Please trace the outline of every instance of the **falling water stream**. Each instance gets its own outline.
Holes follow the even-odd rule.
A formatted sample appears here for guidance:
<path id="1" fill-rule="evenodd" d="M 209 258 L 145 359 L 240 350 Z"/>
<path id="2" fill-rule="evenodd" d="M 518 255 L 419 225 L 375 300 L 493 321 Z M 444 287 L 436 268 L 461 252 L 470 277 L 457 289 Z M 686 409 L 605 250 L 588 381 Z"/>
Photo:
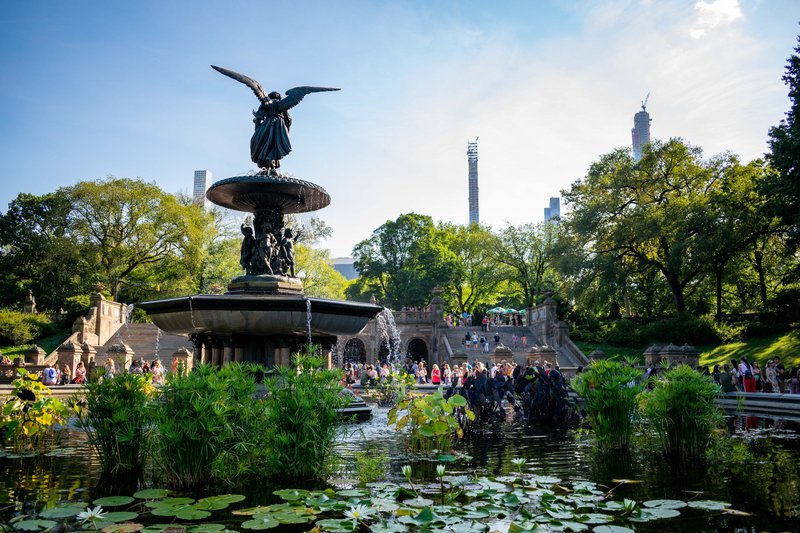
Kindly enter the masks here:
<path id="1" fill-rule="evenodd" d="M 376 317 L 377 323 L 377 331 L 379 336 L 386 345 L 388 350 L 387 362 L 394 368 L 399 368 L 403 362 L 401 358 L 400 349 L 401 346 L 400 333 L 397 327 L 392 311 L 385 307 Z"/>
<path id="2" fill-rule="evenodd" d="M 312 333 L 311 322 L 312 320 L 311 301 L 309 298 L 305 298 L 306 304 L 306 317 L 307 333 L 307 337 L 309 348 L 312 344 Z"/>

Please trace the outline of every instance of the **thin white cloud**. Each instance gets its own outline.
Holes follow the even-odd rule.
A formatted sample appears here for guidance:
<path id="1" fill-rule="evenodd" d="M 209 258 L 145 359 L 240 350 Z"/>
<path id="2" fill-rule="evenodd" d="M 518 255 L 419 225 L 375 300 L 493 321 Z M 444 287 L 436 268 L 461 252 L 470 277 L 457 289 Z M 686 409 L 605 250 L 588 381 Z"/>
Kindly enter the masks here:
<path id="1" fill-rule="evenodd" d="M 699 39 L 707 35 L 707 31 L 723 26 L 727 25 L 738 19 L 743 18 L 743 14 L 740 6 L 738 0 L 715 0 L 708 2 L 699 0 L 695 6 L 696 16 L 695 22 L 693 27 L 689 33 L 692 38 Z"/>

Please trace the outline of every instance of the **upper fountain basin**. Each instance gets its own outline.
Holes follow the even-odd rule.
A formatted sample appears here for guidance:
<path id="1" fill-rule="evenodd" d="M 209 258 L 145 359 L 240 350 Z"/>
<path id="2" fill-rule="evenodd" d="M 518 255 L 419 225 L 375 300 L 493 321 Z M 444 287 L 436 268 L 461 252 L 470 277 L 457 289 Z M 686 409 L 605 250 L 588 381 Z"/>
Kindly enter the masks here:
<path id="1" fill-rule="evenodd" d="M 330 196 L 323 188 L 313 183 L 293 178 L 275 171 L 262 174 L 232 177 L 214 183 L 206 192 L 206 197 L 217 205 L 238 211 L 253 212 L 269 209 L 276 209 L 285 214 L 314 211 L 326 207 L 330 202 Z"/>
<path id="2" fill-rule="evenodd" d="M 139 305 L 162 331 L 175 334 L 186 333 L 269 335 L 304 335 L 308 334 L 307 313 L 307 301 L 311 302 L 311 333 L 315 336 L 355 335 L 361 331 L 370 319 L 379 313 L 383 307 L 373 304 L 305 297 L 301 295 L 259 295 L 226 294 L 222 295 L 201 295 L 144 302 Z"/>

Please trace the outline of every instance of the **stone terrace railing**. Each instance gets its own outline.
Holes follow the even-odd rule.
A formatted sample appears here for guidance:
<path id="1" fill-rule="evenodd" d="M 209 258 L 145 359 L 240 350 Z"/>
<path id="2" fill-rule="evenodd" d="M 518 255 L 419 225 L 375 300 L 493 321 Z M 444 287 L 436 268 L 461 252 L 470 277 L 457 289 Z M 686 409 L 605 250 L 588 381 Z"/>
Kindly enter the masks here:
<path id="1" fill-rule="evenodd" d="M 403 323 L 406 324 L 415 323 L 432 324 L 435 319 L 434 313 L 431 311 L 414 311 L 404 310 L 394 313 L 395 321 L 399 324 Z"/>
<path id="2" fill-rule="evenodd" d="M 29 373 L 38 374 L 41 380 L 42 372 L 47 366 L 42 365 L 26 365 L 23 367 L 19 367 L 15 365 L 0 365 L 0 384 L 10 384 L 13 380 L 17 378 L 17 368 L 24 368 Z"/>

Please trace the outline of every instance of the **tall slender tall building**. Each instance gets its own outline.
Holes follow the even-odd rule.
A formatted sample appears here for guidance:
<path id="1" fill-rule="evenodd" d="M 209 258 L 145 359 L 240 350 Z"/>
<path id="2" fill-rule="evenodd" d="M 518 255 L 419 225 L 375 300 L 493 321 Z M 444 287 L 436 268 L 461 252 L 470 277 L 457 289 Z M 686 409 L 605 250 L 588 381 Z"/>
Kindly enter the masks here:
<path id="1" fill-rule="evenodd" d="M 649 114 L 646 110 L 646 105 L 649 98 L 649 92 L 641 106 L 641 110 L 634 115 L 634 127 L 632 130 L 632 143 L 634 160 L 639 161 L 642 156 L 644 146 L 650 142 L 650 124 L 651 120 Z"/>
<path id="2" fill-rule="evenodd" d="M 208 209 L 208 201 L 206 197 L 206 190 L 210 187 L 213 177 L 212 172 L 207 170 L 195 170 L 194 175 L 193 203 Z"/>
<path id="3" fill-rule="evenodd" d="M 469 202 L 469 224 L 479 223 L 479 199 L 478 176 L 478 149 L 477 145 L 478 137 L 473 141 L 468 141 L 468 148 L 467 152 L 468 158 L 468 174 Z"/>

